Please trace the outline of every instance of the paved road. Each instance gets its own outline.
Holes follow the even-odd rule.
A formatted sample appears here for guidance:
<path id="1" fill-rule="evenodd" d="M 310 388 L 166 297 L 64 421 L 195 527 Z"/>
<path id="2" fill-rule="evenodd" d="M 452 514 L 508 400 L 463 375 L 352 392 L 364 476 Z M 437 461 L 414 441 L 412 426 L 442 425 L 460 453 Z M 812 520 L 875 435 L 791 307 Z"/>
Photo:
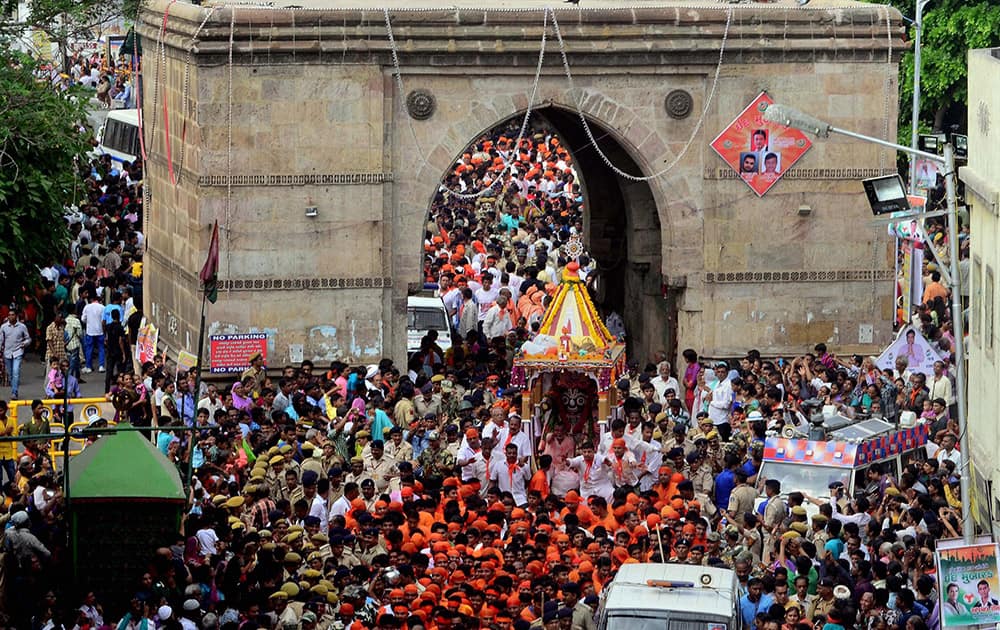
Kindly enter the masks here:
<path id="1" fill-rule="evenodd" d="M 36 398 L 45 398 L 44 388 L 45 380 L 45 367 L 36 354 L 27 355 L 22 365 L 19 399 L 24 400 L 30 400 Z M 99 397 L 104 395 L 104 389 L 105 373 L 95 373 L 82 375 L 86 382 L 81 384 L 81 392 L 84 397 Z M 10 386 L 0 387 L 0 397 L 10 400 Z"/>

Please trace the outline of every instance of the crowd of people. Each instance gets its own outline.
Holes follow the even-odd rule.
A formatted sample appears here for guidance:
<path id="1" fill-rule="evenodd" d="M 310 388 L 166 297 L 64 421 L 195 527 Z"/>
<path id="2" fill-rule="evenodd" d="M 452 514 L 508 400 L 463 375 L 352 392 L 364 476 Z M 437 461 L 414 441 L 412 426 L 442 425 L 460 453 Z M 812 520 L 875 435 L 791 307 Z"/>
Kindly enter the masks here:
<path id="1" fill-rule="evenodd" d="M 119 108 L 123 109 L 136 107 L 136 96 L 133 88 L 132 69 L 129 64 L 119 61 L 96 49 L 70 51 L 66 60 L 67 68 L 55 63 L 41 64 L 36 73 L 40 80 L 46 80 L 56 89 L 64 91 L 77 86 L 85 88 L 89 93 L 92 89 L 94 96 L 101 106 L 108 109 Z"/>
<path id="2" fill-rule="evenodd" d="M 22 291 L 4 296 L 0 305 L 0 351 L 4 359 L 0 369 L 0 383 L 9 387 L 10 400 L 25 400 L 15 418 L 6 401 L 0 401 L 0 436 L 20 440 L 0 442 L 0 464 L 5 512 L 0 584 L 2 624 L 13 628 L 88 625 L 74 613 L 66 617 L 66 611 L 95 610 L 94 594 L 70 605 L 71 594 L 59 588 L 67 583 L 59 573 L 69 570 L 65 555 L 67 526 L 63 500 L 62 474 L 54 472 L 50 441 L 31 437 L 49 433 L 53 424 L 66 425 L 85 418 L 74 417 L 73 406 L 53 405 L 50 415 L 41 399 L 80 398 L 82 384 L 93 378 L 104 385 L 99 391 L 112 392 L 119 380 L 126 381 L 133 372 L 132 352 L 142 314 L 142 265 L 144 245 L 142 211 L 142 164 L 113 162 L 107 155 L 80 162 L 78 202 L 64 212 L 70 239 L 64 251 L 53 248 L 51 260 L 41 267 L 37 278 L 26 279 Z M 127 73 L 118 72 L 97 56 L 73 56 L 71 73 L 64 76 L 47 68 L 54 86 L 91 83 L 102 103 L 101 81 L 127 82 Z M 32 361 L 43 364 L 44 381 L 25 388 L 21 369 Z"/>
<path id="3" fill-rule="evenodd" d="M 34 353 L 52 363 L 44 394 L 55 397 L 102 370 L 117 420 L 148 427 L 159 451 L 175 465 L 191 496 L 176 540 L 153 541 L 147 569 L 136 575 L 129 610 L 103 610 L 100 590 L 67 590 L 51 569 L 61 561 L 64 512 L 45 442 L 1 443 L 5 473 L 4 589 L 13 626 L 34 628 L 219 629 L 498 628 L 594 629 L 600 595 L 623 564 L 641 562 L 697 564 L 732 568 L 738 576 L 742 622 L 759 630 L 936 630 L 940 625 L 932 560 L 936 541 L 960 531 L 958 480 L 962 461 L 951 411 L 955 401 L 950 363 L 942 360 L 931 378 L 910 370 L 903 356 L 893 369 L 878 369 L 870 357 L 837 358 L 821 343 L 795 357 L 770 359 L 753 350 L 736 361 L 704 361 L 690 348 L 678 370 L 659 352 L 615 383 L 621 394 L 607 431 L 591 441 L 560 421 L 541 431 L 519 415 L 522 392 L 508 384 L 513 354 L 533 334 L 564 267 L 575 262 L 584 278 L 595 269 L 593 261 L 566 248 L 580 234 L 583 203 L 569 154 L 550 130 L 538 125 L 518 144 L 516 127 L 499 128 L 482 137 L 461 157 L 433 203 L 425 241 L 427 278 L 448 308 L 456 339 L 445 352 L 430 333 L 407 364 L 302 364 L 269 370 L 257 354 L 240 378 L 196 389 L 194 374 L 176 374 L 161 359 L 135 367 L 130 358 L 141 313 L 141 164 L 116 167 L 101 159 L 83 172 L 88 198 L 69 219 L 74 239 L 69 256 L 42 270 L 44 280 L 35 294 L 23 296 L 0 335 L 15 396 L 19 393 L 17 359 Z M 931 426 L 927 460 L 906 461 L 901 474 L 873 465 L 861 493 L 835 485 L 825 499 L 759 476 L 764 435 L 803 421 L 816 403 L 836 406 L 842 415 L 896 419 L 910 410 Z M 948 314 L 930 304 L 916 318 L 923 333 L 948 357 Z M 465 200 L 453 192 L 474 192 L 492 184 L 496 193 Z M 46 433 L 40 415 L 20 431 Z M 4 435 L 16 433 L 0 407 Z"/>

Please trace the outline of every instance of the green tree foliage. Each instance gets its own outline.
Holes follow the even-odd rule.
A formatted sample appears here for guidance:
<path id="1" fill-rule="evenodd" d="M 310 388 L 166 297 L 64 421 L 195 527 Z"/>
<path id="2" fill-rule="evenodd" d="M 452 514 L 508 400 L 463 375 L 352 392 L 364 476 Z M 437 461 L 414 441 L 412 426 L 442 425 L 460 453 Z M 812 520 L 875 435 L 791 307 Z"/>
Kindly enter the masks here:
<path id="1" fill-rule="evenodd" d="M 0 288 L 5 294 L 20 289 L 23 284 L 38 276 L 36 269 L 62 257 L 70 237 L 63 215 L 64 208 L 73 202 L 78 186 L 78 169 L 89 147 L 88 134 L 80 132 L 81 121 L 85 120 L 86 97 L 77 98 L 71 93 L 59 93 L 46 81 L 38 81 L 33 73 L 35 66 L 30 58 L 0 46 L 0 217 Z"/>
<path id="2" fill-rule="evenodd" d="M 1000 2 L 996 0 L 930 0 L 923 13 L 920 125 L 924 131 L 946 131 L 947 124 L 956 123 L 965 128 L 963 114 L 967 99 L 967 54 L 970 49 L 986 48 L 1000 46 Z M 906 137 L 904 144 L 909 144 L 910 120 L 912 109 L 914 54 L 911 50 L 903 54 L 900 70 L 900 137 Z M 915 18 L 915 0 L 892 0 L 888 3 L 894 5 L 909 21 Z M 915 31 L 911 21 L 908 38 L 915 39 Z"/>

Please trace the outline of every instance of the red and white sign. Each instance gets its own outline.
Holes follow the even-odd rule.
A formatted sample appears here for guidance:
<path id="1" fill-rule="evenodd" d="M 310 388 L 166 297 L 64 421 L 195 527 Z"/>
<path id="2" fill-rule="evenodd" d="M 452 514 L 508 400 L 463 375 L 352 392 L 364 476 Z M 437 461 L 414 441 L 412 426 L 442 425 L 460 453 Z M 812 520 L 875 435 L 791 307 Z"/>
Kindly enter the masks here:
<path id="1" fill-rule="evenodd" d="M 739 173 L 742 180 L 759 196 L 763 196 L 799 159 L 813 145 L 807 136 L 799 130 L 765 120 L 762 114 L 774 101 L 763 91 L 734 121 L 713 140 L 711 146 L 727 164 Z"/>
<path id="2" fill-rule="evenodd" d="M 250 357 L 259 352 L 262 356 L 266 365 L 267 359 L 267 333 L 250 333 L 248 334 L 214 335 L 210 337 L 210 373 L 233 373 L 242 372 L 250 366 Z"/>

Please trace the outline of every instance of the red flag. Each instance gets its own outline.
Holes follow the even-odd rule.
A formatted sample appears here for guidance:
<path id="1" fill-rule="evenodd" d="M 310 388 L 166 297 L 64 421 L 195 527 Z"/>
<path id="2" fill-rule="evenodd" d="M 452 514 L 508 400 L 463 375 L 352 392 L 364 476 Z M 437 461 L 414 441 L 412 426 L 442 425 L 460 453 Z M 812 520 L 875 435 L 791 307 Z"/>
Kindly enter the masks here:
<path id="1" fill-rule="evenodd" d="M 215 220 L 207 259 L 199 275 L 200 280 L 204 285 L 214 281 L 218 271 L 219 261 L 219 233 L 218 222 Z"/>

